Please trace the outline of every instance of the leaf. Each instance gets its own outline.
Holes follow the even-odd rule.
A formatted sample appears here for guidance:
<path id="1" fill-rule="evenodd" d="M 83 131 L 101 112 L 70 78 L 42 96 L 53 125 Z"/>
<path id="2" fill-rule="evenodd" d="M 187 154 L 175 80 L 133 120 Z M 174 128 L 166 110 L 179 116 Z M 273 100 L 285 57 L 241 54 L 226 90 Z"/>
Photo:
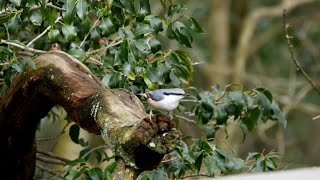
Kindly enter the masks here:
<path id="1" fill-rule="evenodd" d="M 88 173 L 89 177 L 93 180 L 101 180 L 103 179 L 102 174 L 102 170 L 100 168 L 96 167 L 93 168 L 88 171 Z"/>
<path id="2" fill-rule="evenodd" d="M 54 42 L 58 40 L 60 36 L 60 33 L 58 29 L 50 29 L 50 31 L 48 33 L 48 37 L 51 42 Z"/>
<path id="3" fill-rule="evenodd" d="M 0 24 L 7 23 L 10 18 L 12 18 L 15 14 L 15 13 L 8 10 L 6 11 L 2 11 L 2 13 L 0 13 Z"/>
<path id="4" fill-rule="evenodd" d="M 191 23 L 191 27 L 190 28 L 195 32 L 199 33 L 203 33 L 204 32 L 201 26 L 195 18 L 191 17 L 190 19 L 189 17 L 189 22 Z"/>
<path id="5" fill-rule="evenodd" d="M 153 31 L 153 30 L 150 26 L 149 24 L 139 24 L 132 30 L 134 31 L 132 31 L 135 37 L 139 37 L 149 33 L 152 33 Z"/>
<path id="6" fill-rule="evenodd" d="M 139 19 L 143 20 L 143 18 L 147 15 L 151 13 L 151 10 L 149 0 L 139 0 L 140 4 L 140 8 L 139 15 L 142 17 Z"/>
<path id="7" fill-rule="evenodd" d="M 148 44 L 151 49 L 151 52 L 155 54 L 157 52 L 161 49 L 161 43 L 156 39 L 152 39 L 148 41 Z"/>
<path id="8" fill-rule="evenodd" d="M 212 177 L 219 173 L 219 168 L 218 168 L 215 160 L 212 156 L 208 156 L 204 158 L 204 163 L 207 169 L 207 171 L 210 177 L 211 175 Z"/>
<path id="9" fill-rule="evenodd" d="M 35 70 L 36 69 L 36 65 L 34 61 L 33 60 L 28 58 L 26 61 L 26 62 L 31 68 Z"/>
<path id="10" fill-rule="evenodd" d="M 68 0 L 68 2 L 67 0 L 65 4 L 64 2 L 63 8 L 66 9 L 66 12 L 62 13 L 64 18 L 63 17 L 64 22 L 68 23 L 69 24 L 74 21 L 75 16 L 76 12 L 76 3 L 75 5 L 76 0 Z"/>
<path id="11" fill-rule="evenodd" d="M 75 27 L 71 25 L 63 25 L 62 28 L 62 32 L 64 36 L 67 40 L 71 40 L 78 35 L 77 34 Z"/>
<path id="12" fill-rule="evenodd" d="M 164 27 L 163 29 L 163 23 L 161 17 L 158 16 L 154 16 L 150 15 L 145 18 L 145 22 L 147 22 L 151 25 L 151 29 L 152 27 L 157 34 L 159 31 L 163 31 Z"/>
<path id="13" fill-rule="evenodd" d="M 15 64 L 15 63 L 11 65 L 12 68 L 16 70 L 16 71 L 20 73 L 23 72 L 23 66 L 20 64 Z"/>
<path id="14" fill-rule="evenodd" d="M 106 171 L 112 174 L 114 173 L 117 167 L 118 163 L 116 160 L 115 162 L 113 162 L 106 167 L 104 171 L 106 172 Z"/>
<path id="15" fill-rule="evenodd" d="M 145 171 L 140 174 L 137 178 L 136 180 L 163 180 L 168 179 L 168 177 L 166 173 L 163 169 L 155 169 L 151 171 Z"/>
<path id="16" fill-rule="evenodd" d="M 197 171 L 197 173 L 199 173 L 201 168 L 203 158 L 204 158 L 203 152 L 199 152 L 197 153 L 199 154 L 195 155 L 195 164 L 194 165 Z"/>
<path id="17" fill-rule="evenodd" d="M 151 82 L 156 83 L 159 85 L 163 85 L 164 84 L 164 80 L 161 72 L 155 68 L 151 67 L 149 67 L 146 71 L 146 76 Z"/>
<path id="18" fill-rule="evenodd" d="M 74 47 L 74 48 L 69 49 L 67 53 L 76 58 L 80 60 L 81 60 L 85 59 L 86 55 L 86 52 L 82 49 L 78 47 Z"/>
<path id="19" fill-rule="evenodd" d="M 258 105 L 261 111 L 263 120 L 265 120 L 271 115 L 272 111 L 271 101 L 269 99 L 264 93 L 258 93 Z"/>
<path id="20" fill-rule="evenodd" d="M 279 123 L 282 128 L 285 129 L 287 124 L 287 120 L 284 113 L 281 109 L 278 103 L 274 101 L 272 103 L 273 116 L 272 117 L 278 120 Z"/>
<path id="21" fill-rule="evenodd" d="M 36 26 L 40 26 L 43 20 L 41 11 L 39 10 L 35 10 L 30 17 L 30 21 Z"/>
<path id="22" fill-rule="evenodd" d="M 186 45 L 185 46 L 190 48 L 192 47 L 191 45 L 193 41 L 193 39 L 192 35 L 186 27 L 182 22 L 175 22 L 174 25 L 176 28 L 175 32 L 176 34 L 176 38 L 180 44 Z"/>
<path id="23" fill-rule="evenodd" d="M 228 114 L 222 106 L 216 106 L 218 107 L 214 109 L 214 116 L 218 125 L 220 125 L 225 124 L 228 118 Z"/>
<path id="24" fill-rule="evenodd" d="M 19 7 L 21 5 L 21 1 L 23 0 L 8 0 L 14 4 L 14 5 Z"/>
<path id="25" fill-rule="evenodd" d="M 148 89 L 157 89 L 158 88 L 158 84 L 154 83 L 151 81 L 145 76 L 144 79 L 145 84 L 147 85 Z"/>
<path id="26" fill-rule="evenodd" d="M 267 97 L 270 102 L 274 101 L 273 100 L 273 97 L 270 91 L 264 88 L 258 88 L 254 89 L 262 93 Z"/>
<path id="27" fill-rule="evenodd" d="M 113 23 L 109 17 L 106 18 L 103 19 L 103 21 L 102 19 L 99 25 L 99 27 L 103 35 L 106 36 L 110 35 L 116 32 L 116 31 L 115 27 Z"/>
<path id="28" fill-rule="evenodd" d="M 79 125 L 75 124 L 74 124 L 70 127 L 69 131 L 69 135 L 71 139 L 74 143 L 79 144 L 79 139 L 80 129 Z"/>
<path id="29" fill-rule="evenodd" d="M 110 74 L 106 74 L 102 79 L 102 83 L 105 87 L 109 87 L 109 85 L 110 79 L 112 75 Z"/>
<path id="30" fill-rule="evenodd" d="M 258 107 L 255 108 L 249 111 L 247 115 L 241 119 L 242 121 L 245 125 L 249 131 L 253 130 L 254 126 L 256 125 L 260 115 L 260 111 Z"/>
<path id="31" fill-rule="evenodd" d="M 80 19 L 83 19 L 85 16 L 86 18 L 88 6 L 86 0 L 78 0 L 76 6 L 76 8 L 77 12 L 76 12 Z"/>

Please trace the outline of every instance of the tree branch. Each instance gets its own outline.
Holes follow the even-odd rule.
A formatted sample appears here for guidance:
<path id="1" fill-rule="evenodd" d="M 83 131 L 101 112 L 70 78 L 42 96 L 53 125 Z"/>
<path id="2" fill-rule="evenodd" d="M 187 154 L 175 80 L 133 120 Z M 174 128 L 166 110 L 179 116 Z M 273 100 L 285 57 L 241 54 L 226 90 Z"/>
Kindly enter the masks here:
<path id="1" fill-rule="evenodd" d="M 291 40 L 292 36 L 289 35 L 288 30 L 291 26 L 291 25 L 286 22 L 286 12 L 284 9 L 283 14 L 283 24 L 285 32 L 285 37 L 287 41 L 287 42 L 291 57 L 291 59 L 295 65 L 296 66 L 296 70 L 301 73 L 304 77 L 309 83 L 313 88 L 314 89 L 320 94 L 320 88 L 313 82 L 311 78 L 304 70 L 301 66 L 295 55 L 294 51 L 294 47 L 291 42 Z"/>
<path id="2" fill-rule="evenodd" d="M 28 47 L 32 44 L 39 39 L 51 29 L 52 27 L 50 24 L 42 33 L 37 36 L 26 45 L 26 47 Z M 55 23 L 56 23 L 63 18 L 60 16 L 59 15 L 55 21 Z"/>
<path id="3" fill-rule="evenodd" d="M 290 11 L 298 6 L 317 1 L 315 0 L 283 0 L 279 5 L 271 7 L 267 7 L 257 8 L 246 17 L 243 23 L 238 43 L 236 47 L 234 58 L 235 59 L 234 68 L 234 74 L 233 83 L 241 83 L 245 74 L 245 69 L 248 57 L 250 53 L 250 49 L 252 45 L 252 39 L 255 34 L 254 32 L 257 24 L 262 18 L 271 18 L 281 16 L 283 9 Z"/>
<path id="4" fill-rule="evenodd" d="M 10 45 L 17 48 L 24 50 L 29 51 L 36 54 L 42 54 L 47 52 L 48 51 L 39 50 L 27 47 L 13 42 L 8 41 L 1 39 L 0 42 L 0 44 L 5 44 Z"/>

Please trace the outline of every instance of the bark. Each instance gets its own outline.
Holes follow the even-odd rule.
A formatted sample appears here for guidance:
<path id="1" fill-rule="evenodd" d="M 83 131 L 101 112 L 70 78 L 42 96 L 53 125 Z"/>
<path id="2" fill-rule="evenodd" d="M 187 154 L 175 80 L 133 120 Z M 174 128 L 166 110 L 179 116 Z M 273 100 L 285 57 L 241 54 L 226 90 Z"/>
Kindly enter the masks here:
<path id="1" fill-rule="evenodd" d="M 12 84 L 0 100 L 0 155 L 4 157 L 1 162 L 0 169 L 1 174 L 11 179 L 30 179 L 33 177 L 35 168 L 35 155 L 36 149 L 35 140 L 35 133 L 37 125 L 41 118 L 45 116 L 52 107 L 57 104 L 61 105 L 76 123 L 82 128 L 92 133 L 101 134 L 107 145 L 114 150 L 115 154 L 123 159 L 126 165 L 138 170 L 151 169 L 157 166 L 165 154 L 173 150 L 180 138 L 180 132 L 174 128 L 174 124 L 170 121 L 169 117 L 162 115 L 153 116 L 151 121 L 147 115 L 140 100 L 133 94 L 123 89 L 106 89 L 95 76 L 91 73 L 87 67 L 82 64 L 76 59 L 61 51 L 57 50 L 53 50 L 43 54 L 35 59 L 37 69 L 30 69 L 19 75 L 14 79 Z"/>

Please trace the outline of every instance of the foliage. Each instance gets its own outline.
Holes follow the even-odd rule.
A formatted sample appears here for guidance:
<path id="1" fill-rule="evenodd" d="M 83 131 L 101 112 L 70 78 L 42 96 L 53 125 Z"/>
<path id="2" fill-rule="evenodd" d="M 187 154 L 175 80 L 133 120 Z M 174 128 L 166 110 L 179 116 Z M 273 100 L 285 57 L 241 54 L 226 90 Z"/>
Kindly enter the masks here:
<path id="1" fill-rule="evenodd" d="M 204 32 L 195 17 L 190 17 L 185 14 L 187 7 L 183 1 L 175 4 L 171 1 L 161 0 L 162 11 L 156 14 L 151 12 L 150 0 L 129 1 L 115 0 L 69 0 L 51 1 L 29 0 L 12 0 L 4 4 L 0 4 L 2 7 L 0 16 L 1 28 L 0 38 L 27 47 L 32 47 L 36 49 L 47 50 L 55 43 L 59 44 L 63 50 L 82 61 L 96 75 L 100 78 L 105 86 L 111 88 L 125 88 L 135 93 L 143 92 L 147 89 L 153 89 L 167 87 L 182 87 L 191 95 L 189 101 L 184 103 L 179 109 L 184 113 L 189 113 L 192 117 L 191 121 L 205 132 L 206 136 L 201 139 L 194 139 L 192 144 L 188 145 L 182 141 L 175 151 L 170 154 L 172 161 L 162 163 L 159 169 L 143 172 L 137 179 L 159 179 L 173 177 L 181 177 L 191 174 L 213 176 L 250 171 L 254 172 L 271 170 L 275 170 L 277 155 L 272 152 L 268 154 L 252 153 L 245 160 L 234 156 L 210 141 L 215 138 L 216 132 L 220 129 L 225 129 L 229 123 L 238 123 L 245 135 L 260 123 L 264 123 L 269 120 L 277 121 L 282 128 L 286 128 L 286 119 L 279 105 L 273 98 L 271 92 L 263 88 L 255 88 L 248 91 L 244 91 L 236 85 L 230 85 L 223 88 L 215 84 L 210 91 L 199 91 L 195 88 L 190 86 L 193 74 L 193 63 L 187 52 L 183 50 L 166 48 L 166 41 L 175 41 L 187 48 L 191 48 L 195 34 Z M 100 167 L 101 163 L 108 161 L 112 159 L 102 151 L 92 150 L 83 139 L 79 137 L 79 125 L 71 125 L 69 132 L 72 141 L 84 147 L 77 159 L 68 162 L 64 175 L 76 180 L 79 176 L 94 179 L 111 179 L 117 163 L 111 163 L 105 168 Z M 22 72 L 27 67 L 36 68 L 32 60 L 36 55 L 26 53 L 12 46 L 1 44 L 0 49 L 0 79 L 1 93 L 10 84 L 13 74 Z M 96 155 L 94 167 L 88 163 L 89 157 Z M 176 115 L 175 120 L 180 119 Z"/>

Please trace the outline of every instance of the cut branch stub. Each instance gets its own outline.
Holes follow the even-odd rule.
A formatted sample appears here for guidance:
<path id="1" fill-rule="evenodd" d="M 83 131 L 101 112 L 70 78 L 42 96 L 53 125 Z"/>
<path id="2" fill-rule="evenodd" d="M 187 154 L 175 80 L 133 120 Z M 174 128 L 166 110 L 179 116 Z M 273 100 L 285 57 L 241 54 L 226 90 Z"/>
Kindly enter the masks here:
<path id="1" fill-rule="evenodd" d="M 153 120 L 149 120 L 141 102 L 135 95 L 128 91 L 123 89 L 106 89 L 94 75 L 81 62 L 69 55 L 61 51 L 53 50 L 41 55 L 35 59 L 37 70 L 30 69 L 16 77 L 11 86 L 1 98 L 0 105 L 0 153 L 5 156 L 5 161 L 1 161 L 0 172 L 9 173 L 8 169 L 15 170 L 15 172 L 10 172 L 11 177 L 32 177 L 34 172 L 35 152 L 34 140 L 36 127 L 40 119 L 56 104 L 61 105 L 70 115 L 72 119 L 84 129 L 95 134 L 101 134 L 107 145 L 114 150 L 116 156 L 123 158 L 126 164 L 139 169 L 150 169 L 158 165 L 164 155 L 173 150 L 181 136 L 179 131 L 174 128 L 174 124 L 169 119 L 169 117 L 161 115 L 154 116 Z"/>

